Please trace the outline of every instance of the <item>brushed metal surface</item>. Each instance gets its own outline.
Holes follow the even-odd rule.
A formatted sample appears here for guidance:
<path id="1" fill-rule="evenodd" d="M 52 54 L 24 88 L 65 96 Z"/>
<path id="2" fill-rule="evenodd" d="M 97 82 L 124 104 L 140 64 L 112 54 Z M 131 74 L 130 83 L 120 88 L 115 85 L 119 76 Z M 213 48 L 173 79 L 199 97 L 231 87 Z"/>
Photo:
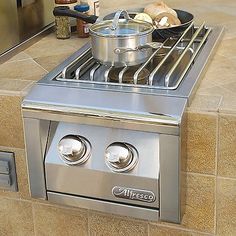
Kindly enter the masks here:
<path id="1" fill-rule="evenodd" d="M 68 193 L 69 194 L 84 196 L 121 202 L 129 202 L 130 204 L 147 205 L 143 202 L 137 202 L 132 200 L 122 199 L 116 199 L 112 193 L 113 186 L 121 186 L 129 188 L 148 190 L 155 193 L 157 200 L 149 205 L 156 208 L 158 207 L 159 195 L 158 191 L 159 165 L 159 138 L 158 134 L 152 133 L 124 130 L 113 128 L 107 128 L 103 127 L 63 123 L 59 123 L 56 131 L 45 158 L 45 165 L 47 189 L 51 191 Z M 66 165 L 61 159 L 59 153 L 55 151 L 59 142 L 66 134 L 79 135 L 85 137 L 91 143 L 91 156 L 83 165 L 71 166 Z M 128 172 L 124 173 L 115 173 L 105 164 L 105 155 L 106 149 L 110 144 L 115 142 L 120 142 L 129 143 L 136 148 L 139 155 L 139 160 L 136 166 Z M 150 149 L 144 148 L 148 146 L 153 147 Z"/>
<path id="2" fill-rule="evenodd" d="M 0 28 L 2 32 L 0 47 L 0 55 L 5 52 L 11 49 L 17 45 L 30 38 L 34 35 L 40 32 L 44 28 L 52 23 L 54 19 L 52 12 L 54 5 L 53 1 L 43 0 L 7 0 L 9 1 L 2 0 L 0 3 Z"/>
<path id="3" fill-rule="evenodd" d="M 28 172 L 29 178 L 30 192 L 32 197 L 37 198 L 46 199 L 46 191 L 44 171 L 44 155 L 45 155 L 48 138 L 50 123 L 49 121 L 45 121 L 41 120 L 24 118 L 24 123 L 25 138 L 26 146 L 26 154 Z"/>
<path id="4" fill-rule="evenodd" d="M 104 37 L 92 36 L 91 40 L 93 57 L 101 62 L 102 64 L 113 65 L 117 67 L 121 67 L 126 65 L 130 66 L 140 64 L 144 62 L 152 53 L 152 49 L 140 50 L 125 53 L 119 54 L 117 54 L 113 51 L 118 48 L 135 48 L 141 45 L 144 45 L 148 43 L 152 42 L 152 34 L 150 33 L 147 35 L 137 36 L 133 36 L 126 39 L 127 38 L 110 38 Z"/>
<path id="5" fill-rule="evenodd" d="M 16 0 L 1 0 L 0 3 L 0 21 L 1 37 L 0 50 L 0 54 L 10 48 L 14 45 L 18 43 L 20 39 L 19 32 L 18 18 L 17 11 L 17 4 Z"/>
<path id="6" fill-rule="evenodd" d="M 181 142 L 180 143 L 181 138 L 179 136 L 167 135 L 160 135 L 160 181 L 160 219 L 164 221 L 169 221 L 171 222 L 180 223 L 182 214 L 181 209 L 181 194 L 180 196 L 181 190 L 181 150 L 180 146 Z"/>
<path id="7" fill-rule="evenodd" d="M 201 80 L 207 67 L 207 66 L 215 52 L 222 36 L 223 32 L 223 27 L 219 26 L 214 26 L 206 42 L 194 62 L 194 66 L 192 66 L 179 87 L 175 90 L 164 90 L 152 88 L 125 86 L 117 86 L 110 84 L 105 85 L 88 83 L 71 83 L 71 81 L 65 82 L 60 82 L 55 79 L 61 72 L 63 68 L 70 64 L 92 45 L 90 43 L 86 44 L 70 57 L 61 64 L 59 65 L 41 80 L 37 83 L 39 84 L 59 86 L 81 88 L 87 88 L 93 90 L 103 90 L 118 91 L 128 93 L 151 94 L 162 96 L 175 97 L 180 97 L 188 99 L 188 103 L 190 103 Z"/>
<path id="8" fill-rule="evenodd" d="M 80 116 L 93 117 L 96 125 L 97 120 L 101 119 L 133 123 L 141 123 L 146 125 L 146 126 L 155 124 L 157 129 L 161 126 L 162 132 L 167 132 L 172 129 L 171 133 L 178 127 L 181 121 L 181 117 L 184 111 L 186 103 L 186 99 L 179 98 L 165 97 L 132 93 L 123 93 L 110 91 L 94 90 L 61 87 L 43 86 L 39 85 L 34 87 L 25 99 L 22 105 L 24 112 L 35 110 L 41 112 L 41 114 L 33 114 L 36 116 L 40 116 L 46 114 L 42 111 L 53 111 L 62 115 L 63 113 L 68 115 L 73 113 L 80 117 Z M 45 116 L 40 118 L 47 119 Z M 28 112 L 26 116 L 30 115 Z M 55 119 L 58 120 L 59 116 Z"/>
<path id="9" fill-rule="evenodd" d="M 47 192 L 48 196 L 48 200 L 51 202 L 64 205 L 76 207 L 81 207 L 93 210 L 95 210 L 112 214 L 117 214 L 125 216 L 138 218 L 140 219 L 156 221 L 159 219 L 159 211 L 157 210 L 147 208 L 128 205 L 118 204 L 120 203 L 109 202 L 98 200 L 80 197 L 77 197 L 69 195 L 64 194 L 54 193 L 49 191 Z"/>

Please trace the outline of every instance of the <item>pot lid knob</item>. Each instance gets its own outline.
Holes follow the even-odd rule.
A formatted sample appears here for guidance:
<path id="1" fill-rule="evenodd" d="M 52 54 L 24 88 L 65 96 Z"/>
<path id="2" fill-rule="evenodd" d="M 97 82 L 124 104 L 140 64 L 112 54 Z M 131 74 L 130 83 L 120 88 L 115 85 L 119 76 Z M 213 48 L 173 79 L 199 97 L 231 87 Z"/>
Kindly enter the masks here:
<path id="1" fill-rule="evenodd" d="M 111 25 L 110 28 L 110 29 L 114 31 L 116 30 L 119 23 L 119 20 L 122 14 L 126 20 L 132 20 L 129 15 L 127 11 L 125 10 L 120 10 L 118 11 L 117 11 L 115 15 Z"/>

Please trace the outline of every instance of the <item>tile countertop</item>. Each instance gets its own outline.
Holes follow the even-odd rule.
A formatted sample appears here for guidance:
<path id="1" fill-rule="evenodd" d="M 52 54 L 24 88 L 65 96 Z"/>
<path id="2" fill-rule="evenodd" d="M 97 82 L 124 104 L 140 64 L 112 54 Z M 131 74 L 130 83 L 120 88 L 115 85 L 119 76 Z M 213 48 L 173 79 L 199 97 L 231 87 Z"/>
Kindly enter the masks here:
<path id="1" fill-rule="evenodd" d="M 224 6 L 222 6 L 214 0 L 211 9 L 203 8 L 195 3 L 188 4 L 188 9 L 182 5 L 178 4 L 178 8 L 185 9 L 192 12 L 197 16 L 196 22 L 205 20 L 209 26 L 218 24 L 225 26 L 225 32 L 222 40 L 210 64 L 190 107 L 188 109 L 192 111 L 201 112 L 213 112 L 236 113 L 236 98 L 235 94 L 236 90 L 236 26 L 235 17 L 236 13 L 232 9 L 232 3 Z M 54 34 L 50 34 L 24 51 L 15 56 L 0 66 L 0 95 L 15 95 L 24 96 L 35 81 L 39 80 L 48 72 L 87 42 L 88 39 L 79 39 L 74 35 L 70 40 L 57 40 Z M 170 5 L 174 7 L 177 3 Z M 107 8 L 105 12 L 110 10 Z"/>

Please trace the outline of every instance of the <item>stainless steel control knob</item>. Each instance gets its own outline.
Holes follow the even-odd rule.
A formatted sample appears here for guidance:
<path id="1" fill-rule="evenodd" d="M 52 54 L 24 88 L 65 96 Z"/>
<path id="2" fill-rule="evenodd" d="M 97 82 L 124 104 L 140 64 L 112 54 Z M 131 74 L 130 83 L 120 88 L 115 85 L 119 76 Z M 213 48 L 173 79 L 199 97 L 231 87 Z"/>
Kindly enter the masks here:
<path id="1" fill-rule="evenodd" d="M 138 157 L 137 152 L 135 148 L 129 144 L 120 142 L 115 142 L 108 146 L 105 152 L 105 159 L 106 163 L 111 170 L 118 172 L 125 172 L 131 170 L 137 163 Z"/>
<path id="2" fill-rule="evenodd" d="M 89 158 L 91 151 L 91 146 L 89 142 L 83 137 L 74 135 L 67 135 L 61 139 L 58 145 L 58 149 L 60 156 L 64 162 L 70 165 L 75 165 L 84 163 Z"/>

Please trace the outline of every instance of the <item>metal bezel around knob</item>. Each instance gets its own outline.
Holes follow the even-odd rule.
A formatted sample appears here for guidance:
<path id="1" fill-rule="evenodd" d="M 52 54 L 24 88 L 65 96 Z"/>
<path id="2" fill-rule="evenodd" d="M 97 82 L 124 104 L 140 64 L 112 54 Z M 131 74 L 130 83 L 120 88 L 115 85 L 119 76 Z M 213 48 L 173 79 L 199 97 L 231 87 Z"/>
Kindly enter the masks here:
<path id="1" fill-rule="evenodd" d="M 136 165 L 138 161 L 138 153 L 136 149 L 130 144 L 121 142 L 114 142 L 108 146 L 105 152 L 105 162 L 106 164 L 112 171 L 117 172 L 127 172 L 133 169 Z"/>
<path id="2" fill-rule="evenodd" d="M 69 165 L 78 165 L 82 164 L 87 161 L 91 154 L 91 145 L 87 139 L 81 136 L 75 135 L 68 135 L 66 136 L 65 136 L 59 141 L 58 146 L 58 150 L 62 161 Z"/>

